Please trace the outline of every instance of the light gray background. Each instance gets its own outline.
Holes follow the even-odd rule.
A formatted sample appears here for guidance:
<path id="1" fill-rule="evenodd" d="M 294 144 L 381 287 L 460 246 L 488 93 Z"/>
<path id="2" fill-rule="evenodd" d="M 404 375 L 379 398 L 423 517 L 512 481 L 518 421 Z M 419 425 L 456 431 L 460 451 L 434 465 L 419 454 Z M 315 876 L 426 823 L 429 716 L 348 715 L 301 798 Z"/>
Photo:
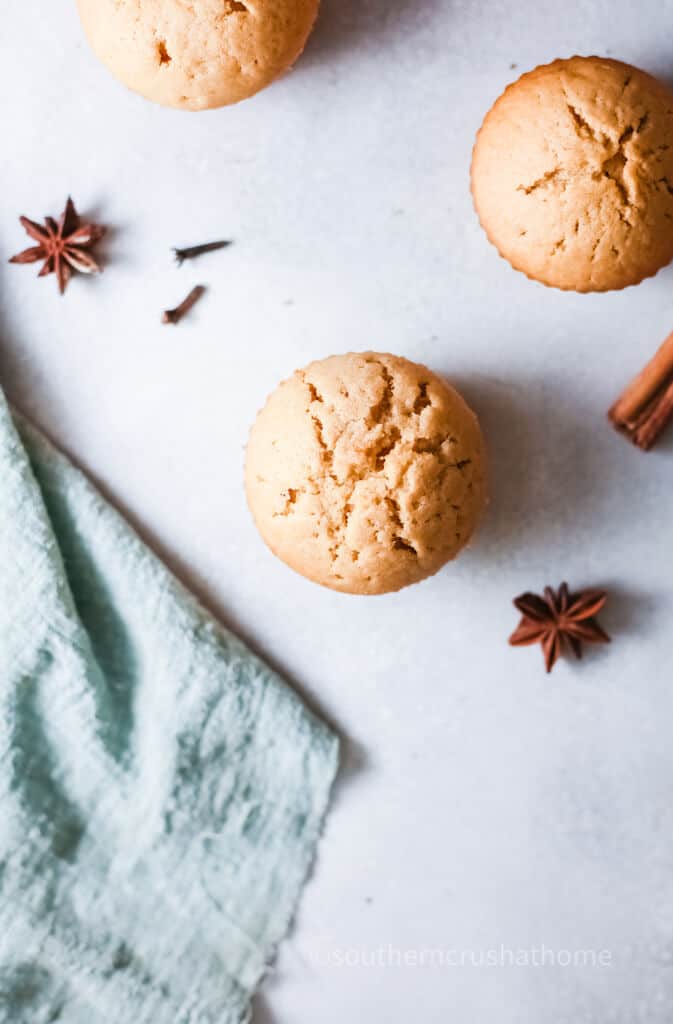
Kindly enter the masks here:
<path id="1" fill-rule="evenodd" d="M 506 0 L 326 0 L 314 38 L 294 74 L 238 108 L 197 115 L 163 111 L 124 91 L 94 60 L 83 41 L 73 0 L 23 0 L 4 5 L 0 73 L 3 135 L 0 150 L 0 379 L 10 394 L 93 474 L 191 587 L 280 669 L 346 737 L 344 775 L 297 926 L 257 1004 L 257 1024 L 342 1024 L 346 1021 L 441 1024 L 670 1024 L 673 1013 L 673 681 L 671 672 L 673 441 L 646 457 L 611 432 L 604 419 L 607 406 L 673 326 L 673 268 L 623 294 L 584 297 L 545 290 L 512 271 L 487 244 L 470 206 L 468 175 L 472 139 L 483 115 L 507 82 L 538 63 L 577 52 L 610 54 L 672 78 L 673 0 Z M 299 579 L 266 552 L 250 521 L 241 484 L 244 444 L 253 415 L 278 380 L 314 357 L 368 347 L 399 352 L 444 372 L 458 383 L 483 418 L 492 458 L 493 501 L 478 544 L 433 580 L 395 596 L 360 600 L 329 593 Z M 544 677 L 539 650 L 509 650 L 514 594 L 565 578 L 573 585 L 606 585 L 612 595 L 603 620 L 616 642 Z M 30 268 L 8 267 L 4 259 L 27 244 L 15 217 L 59 212 L 69 190 L 84 211 L 112 226 L 102 278 L 75 281 L 64 300 Z M 469 950 L 541 946 L 553 949 L 607 949 L 614 960 L 609 968 L 337 966 L 322 962 L 346 950 L 430 948 Z M 236 247 L 180 271 L 171 264 L 170 246 L 232 236 Z M 201 280 L 211 290 L 192 318 L 178 329 L 159 326 L 159 314 Z"/>

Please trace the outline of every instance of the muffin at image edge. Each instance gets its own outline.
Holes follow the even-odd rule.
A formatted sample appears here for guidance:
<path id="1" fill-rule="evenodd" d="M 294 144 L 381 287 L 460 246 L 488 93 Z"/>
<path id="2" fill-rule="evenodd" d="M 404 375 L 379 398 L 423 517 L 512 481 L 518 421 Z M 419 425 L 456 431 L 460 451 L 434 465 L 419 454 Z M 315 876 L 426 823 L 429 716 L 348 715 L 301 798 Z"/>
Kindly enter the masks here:
<path id="1" fill-rule="evenodd" d="M 655 78 L 627 64 L 597 57 L 575 57 L 536 68 L 508 87 L 489 111 L 477 136 L 472 163 L 472 191 L 476 210 L 487 236 L 505 259 L 532 279 L 556 288 L 585 292 L 621 289 L 651 276 L 673 259 L 673 92 Z"/>
<path id="2" fill-rule="evenodd" d="M 172 0 L 77 0 L 81 20 L 92 49 L 114 76 L 132 90 L 159 104 L 180 109 L 195 111 L 236 103 L 259 92 L 288 70 L 301 54 L 317 17 L 320 0 L 200 0 L 188 4 Z"/>

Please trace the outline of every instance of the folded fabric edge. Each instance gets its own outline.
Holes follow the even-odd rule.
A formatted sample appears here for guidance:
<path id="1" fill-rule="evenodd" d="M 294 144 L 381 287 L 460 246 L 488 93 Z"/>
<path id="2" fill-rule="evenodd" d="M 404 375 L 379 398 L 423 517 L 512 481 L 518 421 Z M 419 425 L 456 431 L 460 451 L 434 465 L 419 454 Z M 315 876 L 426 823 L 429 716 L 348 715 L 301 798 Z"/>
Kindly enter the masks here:
<path id="1" fill-rule="evenodd" d="M 12 921 L 11 941 L 20 941 L 26 966 L 34 949 L 36 963 L 46 966 L 54 979 L 68 980 L 65 987 L 56 985 L 53 993 L 45 993 L 57 1020 L 70 1012 L 90 1024 L 129 1024 L 130 1019 L 139 1024 L 249 1024 L 253 1019 L 253 1001 L 270 970 L 281 946 L 295 924 L 304 891 L 315 869 L 338 768 L 338 739 L 331 736 L 329 748 L 322 753 L 323 778 L 303 833 L 301 850 L 294 859 L 296 870 L 294 879 L 285 892 L 286 908 L 277 918 L 274 932 L 268 934 L 265 951 L 257 969 L 249 967 L 245 977 L 235 977 L 225 971 L 216 951 L 205 958 L 200 932 L 205 922 L 195 919 L 191 938 L 182 936 L 185 951 L 193 950 L 203 982 L 203 990 L 199 991 L 199 977 L 195 974 L 189 991 L 176 991 L 170 974 L 155 975 L 148 973 L 142 961 L 136 959 L 121 935 L 102 949 L 95 932 L 81 929 L 68 933 L 58 929 L 45 933 L 36 911 L 22 900 L 15 905 Z M 33 1017 L 17 1016 L 17 1006 L 6 1005 L 11 1016 L 3 1017 L 3 1002 L 0 998 L 0 1024 L 33 1024 Z M 0 956 L 10 934 L 0 941 Z M 170 932 L 170 914 L 166 914 L 166 929 Z M 176 971 L 180 971 L 183 962 L 175 962 Z"/>
<path id="2" fill-rule="evenodd" d="M 323 837 L 339 765 L 339 740 L 333 735 L 330 752 L 325 762 L 325 774 L 321 793 L 317 793 L 311 820 L 307 822 L 306 833 L 306 853 L 298 872 L 296 892 L 290 897 L 289 906 L 281 922 L 276 935 L 271 938 L 271 946 L 267 952 L 266 963 L 249 987 L 247 993 L 247 1006 L 241 1020 L 241 1024 L 247 1024 L 252 1018 L 252 1002 L 266 976 L 272 968 L 283 941 L 287 939 L 295 926 L 304 892 L 311 879 L 316 868 L 321 841 Z"/>
<path id="3" fill-rule="evenodd" d="M 297 914 L 302 894 L 314 867 L 339 763 L 339 741 L 332 731 L 294 694 L 314 728 L 313 741 L 307 745 L 307 755 L 312 762 L 311 779 L 312 803 L 293 852 L 286 847 L 280 851 L 292 864 L 273 925 L 265 936 L 264 954 L 256 964 L 250 963 L 243 979 L 228 978 L 239 995 L 232 1000 L 232 988 L 224 987 L 228 992 L 228 1002 L 216 1004 L 209 998 L 192 1002 L 190 1010 L 178 1018 L 166 1007 L 159 1008 L 164 991 L 160 978 L 152 989 L 157 1000 L 155 1022 L 165 1013 L 170 1024 L 197 1024 L 236 1024 L 250 1019 L 252 998 L 276 954 L 280 944 L 287 935 Z M 126 520 L 107 503 L 87 478 L 35 428 L 12 409 L 14 421 L 32 462 L 35 458 L 57 463 L 79 481 L 78 486 L 82 486 L 108 509 L 129 532 L 136 536 L 138 544 L 146 547 Z M 83 959 L 81 973 L 72 962 L 69 969 L 80 976 L 82 997 L 98 973 L 94 965 L 97 950 L 94 945 Z M 196 606 L 200 603 L 148 548 L 148 552 Z M 121 981 L 110 976 L 109 983 L 114 1004 L 115 986 Z M 227 634 L 225 627 L 213 620 Z M 127 1002 L 122 995 L 120 1006 Z"/>

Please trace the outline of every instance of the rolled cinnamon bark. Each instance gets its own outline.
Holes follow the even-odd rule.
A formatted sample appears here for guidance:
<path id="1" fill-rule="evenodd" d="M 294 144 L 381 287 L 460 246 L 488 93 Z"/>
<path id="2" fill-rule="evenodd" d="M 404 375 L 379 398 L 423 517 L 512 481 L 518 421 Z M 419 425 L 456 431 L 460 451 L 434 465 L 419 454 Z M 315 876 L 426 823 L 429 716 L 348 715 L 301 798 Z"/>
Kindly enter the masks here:
<path id="1" fill-rule="evenodd" d="M 644 450 L 649 450 L 655 443 L 673 415 L 673 333 L 671 333 L 660 347 L 653 358 L 628 386 L 607 414 L 614 427 L 632 440 L 634 444 Z"/>

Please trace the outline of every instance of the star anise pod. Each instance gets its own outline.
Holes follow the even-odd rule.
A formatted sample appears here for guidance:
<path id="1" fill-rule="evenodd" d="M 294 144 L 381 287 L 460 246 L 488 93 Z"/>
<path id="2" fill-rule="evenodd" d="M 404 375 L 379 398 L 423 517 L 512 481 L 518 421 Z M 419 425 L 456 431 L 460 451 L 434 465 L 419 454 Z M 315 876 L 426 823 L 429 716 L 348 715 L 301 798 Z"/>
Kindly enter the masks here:
<path id="1" fill-rule="evenodd" d="M 610 638 L 594 618 L 604 606 L 607 596 L 602 590 L 589 589 L 572 595 L 565 581 L 556 592 L 552 587 L 546 587 L 542 596 L 528 592 L 516 598 L 513 603 L 522 615 L 521 622 L 509 640 L 510 645 L 517 646 L 541 643 L 547 672 L 551 672 L 564 647 L 569 647 L 578 659 L 582 657 L 582 643 L 610 643 Z"/>
<path id="2" fill-rule="evenodd" d="M 53 217 L 46 217 L 44 227 L 23 216 L 19 220 L 26 231 L 38 244 L 25 250 L 12 258 L 9 263 L 27 264 L 45 260 L 38 277 L 56 273 L 60 293 L 64 293 L 74 271 L 86 274 L 99 273 L 101 268 L 87 250 L 102 238 L 106 230 L 103 226 L 91 223 L 82 223 L 72 199 L 68 198 L 65 210 L 57 222 Z"/>

